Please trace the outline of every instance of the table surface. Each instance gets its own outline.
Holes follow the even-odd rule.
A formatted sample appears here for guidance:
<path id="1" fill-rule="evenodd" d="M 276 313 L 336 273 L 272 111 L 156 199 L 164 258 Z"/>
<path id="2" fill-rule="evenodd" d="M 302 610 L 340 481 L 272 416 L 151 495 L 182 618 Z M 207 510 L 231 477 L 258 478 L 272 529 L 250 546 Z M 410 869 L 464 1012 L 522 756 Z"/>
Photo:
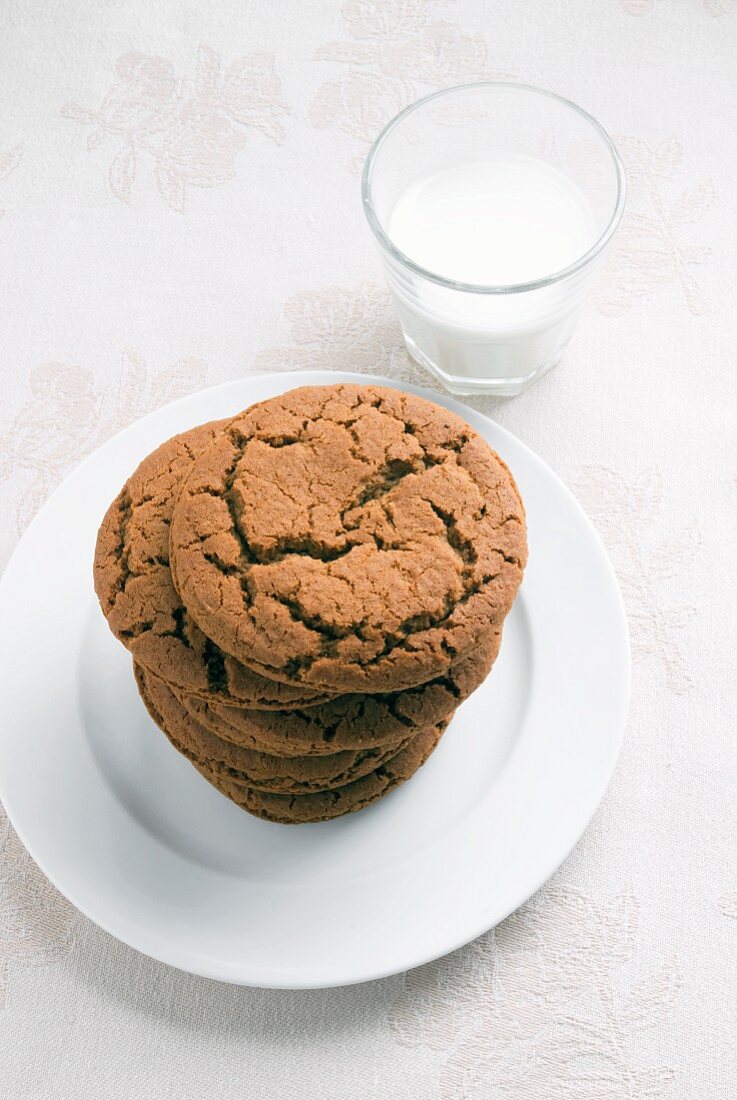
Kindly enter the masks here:
<path id="1" fill-rule="evenodd" d="M 358 172 L 371 138 L 397 109 L 432 89 L 475 79 L 513 79 L 550 88 L 590 109 L 616 138 L 629 176 L 629 205 L 605 271 L 563 363 L 528 393 L 509 402 L 471 399 L 532 446 L 580 496 L 608 546 L 624 592 L 634 644 L 634 691 L 623 752 L 607 797 L 581 842 L 547 887 L 499 927 L 453 955 L 405 975 L 336 991 L 288 993 L 232 988 L 174 972 L 115 942 L 74 911 L 35 868 L 0 812 L 0 1075 L 6 1100 L 151 1097 L 372 1098 L 463 1100 L 498 1098 L 733 1097 L 737 1073 L 737 846 L 735 713 L 737 437 L 734 300 L 737 13 L 736 0 L 523 0 L 338 0 L 266 2 L 7 0 L 0 11 L 0 370 L 0 559 L 6 561 L 29 518 L 68 470 L 120 427 L 178 395 L 250 372 L 333 367 L 386 373 L 432 385 L 407 359 L 360 206 Z"/>

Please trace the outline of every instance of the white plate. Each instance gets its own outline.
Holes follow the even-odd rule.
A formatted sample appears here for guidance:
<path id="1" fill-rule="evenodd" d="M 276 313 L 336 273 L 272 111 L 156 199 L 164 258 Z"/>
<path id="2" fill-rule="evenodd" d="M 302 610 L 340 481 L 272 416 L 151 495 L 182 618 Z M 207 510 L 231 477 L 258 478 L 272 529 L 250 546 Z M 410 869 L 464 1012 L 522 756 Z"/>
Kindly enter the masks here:
<path id="1" fill-rule="evenodd" d="M 178 401 L 127 428 L 83 462 L 53 494 L 24 535 L 0 583 L 0 685 L 3 720 L 0 736 L 0 794 L 12 823 L 32 856 L 58 889 L 98 925 L 144 953 L 191 972 L 236 983 L 276 987 L 318 987 L 365 981 L 419 965 L 466 943 L 508 915 L 547 879 L 579 838 L 604 793 L 619 750 L 629 693 L 629 647 L 620 594 L 600 541 L 573 496 L 540 460 L 505 429 L 455 401 L 405 386 L 457 411 L 505 458 L 518 481 L 528 514 L 530 557 L 522 589 L 506 624 L 502 652 L 487 683 L 461 707 L 439 748 L 413 780 L 372 807 L 334 822 L 293 827 L 260 822 L 232 805 L 205 782 L 152 725 L 137 695 L 128 654 L 108 631 L 93 593 L 91 571 L 96 530 L 106 507 L 139 460 L 170 435 L 299 385 L 350 381 L 397 385 L 388 379 L 335 373 L 307 372 L 242 379 Z"/>

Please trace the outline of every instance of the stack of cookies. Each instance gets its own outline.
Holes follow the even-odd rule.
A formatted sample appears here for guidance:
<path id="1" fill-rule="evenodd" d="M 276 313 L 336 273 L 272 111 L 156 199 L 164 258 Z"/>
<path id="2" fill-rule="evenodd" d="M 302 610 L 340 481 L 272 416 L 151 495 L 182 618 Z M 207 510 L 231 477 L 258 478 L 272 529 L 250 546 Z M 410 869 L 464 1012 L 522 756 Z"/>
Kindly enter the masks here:
<path id="1" fill-rule="evenodd" d="M 326 820 L 360 809 L 409 779 L 433 751 L 457 708 L 485 679 L 499 651 L 502 626 L 519 586 L 526 557 L 525 513 L 514 480 L 502 461 L 461 418 L 419 397 L 380 387 L 338 385 L 297 389 L 252 407 L 233 418 L 196 427 L 164 443 L 138 466 L 107 511 L 97 539 L 94 584 L 109 627 L 132 654 L 137 686 L 152 718 L 175 747 L 224 795 L 259 818 L 288 823 Z"/>

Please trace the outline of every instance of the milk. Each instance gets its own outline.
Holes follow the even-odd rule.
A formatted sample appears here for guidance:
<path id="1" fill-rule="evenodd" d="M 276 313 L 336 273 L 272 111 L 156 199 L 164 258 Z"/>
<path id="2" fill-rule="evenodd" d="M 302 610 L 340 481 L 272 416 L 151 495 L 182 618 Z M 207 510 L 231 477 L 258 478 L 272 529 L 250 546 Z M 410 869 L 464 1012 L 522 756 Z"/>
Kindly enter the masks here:
<path id="1" fill-rule="evenodd" d="M 579 187 L 558 169 L 542 160 L 524 155 L 494 156 L 452 167 L 410 185 L 398 199 L 389 217 L 388 230 L 392 242 L 413 261 L 430 271 L 453 281 L 495 286 L 534 281 L 562 270 L 587 251 L 595 235 L 591 209 Z"/>
<path id="2" fill-rule="evenodd" d="M 420 267 L 446 280 L 486 287 L 508 287 L 547 278 L 575 263 L 597 240 L 593 211 L 579 186 L 559 169 L 536 157 L 519 154 L 496 154 L 458 164 L 411 183 L 398 197 L 387 220 L 387 234 L 396 248 Z M 389 283 L 396 299 L 407 344 L 412 354 L 460 393 L 483 389 L 491 377 L 506 381 L 496 392 L 518 392 L 529 378 L 552 366 L 570 337 L 592 276 L 591 265 L 566 278 L 536 289 L 495 294 L 462 291 L 422 278 L 404 265 L 387 260 Z"/>

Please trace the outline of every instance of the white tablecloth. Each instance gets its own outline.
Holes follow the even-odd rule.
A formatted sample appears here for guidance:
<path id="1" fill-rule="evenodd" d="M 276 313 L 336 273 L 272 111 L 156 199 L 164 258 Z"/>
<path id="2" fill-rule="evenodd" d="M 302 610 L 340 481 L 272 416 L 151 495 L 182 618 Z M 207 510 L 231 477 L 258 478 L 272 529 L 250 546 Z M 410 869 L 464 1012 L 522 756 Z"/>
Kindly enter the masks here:
<path id="1" fill-rule="evenodd" d="M 6 0 L 0 9 L 0 338 L 2 385 L 0 412 L 0 554 L 5 561 L 25 524 L 63 474 L 118 428 L 173 397 L 244 373 L 330 366 L 388 373 L 432 384 L 407 360 L 360 207 L 357 171 L 371 138 L 398 108 L 431 89 L 479 78 L 509 78 L 548 87 L 584 105 L 614 134 L 626 164 L 631 197 L 611 261 L 563 364 L 527 394 L 510 402 L 473 401 L 531 444 L 577 492 L 605 538 L 624 590 L 634 643 L 634 693 L 625 744 L 610 790 L 588 832 L 548 886 L 503 925 L 452 956 L 402 976 L 337 991 L 286 993 L 234 988 L 180 974 L 121 946 L 74 911 L 42 877 L 0 815 L 0 1079 L 5 1100 L 233 1097 L 479 1100 L 489 1098 L 732 1098 L 737 1088 L 737 740 L 735 724 L 737 433 L 734 292 L 737 20 L 736 0 L 375 0 L 319 1 Z"/>

